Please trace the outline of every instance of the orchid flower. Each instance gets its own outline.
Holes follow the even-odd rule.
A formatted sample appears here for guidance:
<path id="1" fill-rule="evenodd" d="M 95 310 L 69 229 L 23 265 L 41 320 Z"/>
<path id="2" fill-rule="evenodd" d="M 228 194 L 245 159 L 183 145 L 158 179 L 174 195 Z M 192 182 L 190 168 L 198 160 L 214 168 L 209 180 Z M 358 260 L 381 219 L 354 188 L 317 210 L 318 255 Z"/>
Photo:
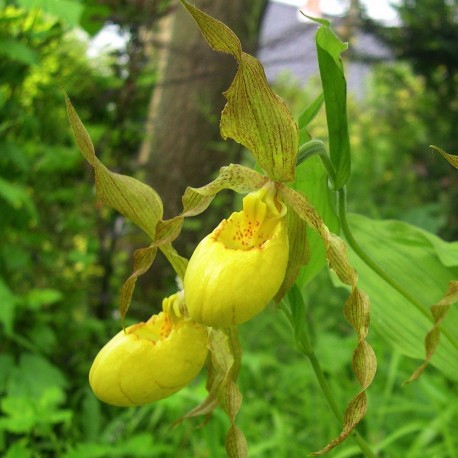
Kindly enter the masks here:
<path id="1" fill-rule="evenodd" d="M 175 393 L 191 382 L 203 367 L 207 356 L 207 328 L 186 317 L 182 311 L 183 293 L 179 292 L 163 300 L 163 311 L 146 321 L 128 327 L 117 334 L 97 354 L 90 370 L 89 379 L 92 390 L 101 401 L 117 406 L 138 406 L 165 398 Z"/>

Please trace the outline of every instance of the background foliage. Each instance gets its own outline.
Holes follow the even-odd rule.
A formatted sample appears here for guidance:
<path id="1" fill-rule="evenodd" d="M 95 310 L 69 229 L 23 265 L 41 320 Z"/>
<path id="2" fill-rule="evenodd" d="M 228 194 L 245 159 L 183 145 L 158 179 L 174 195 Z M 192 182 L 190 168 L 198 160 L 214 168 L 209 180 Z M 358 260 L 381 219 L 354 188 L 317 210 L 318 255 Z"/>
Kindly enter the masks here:
<path id="1" fill-rule="evenodd" d="M 87 372 L 97 350 L 118 329 L 117 294 L 130 269 L 129 253 L 142 239 L 128 223 L 95 203 L 92 172 L 84 163 L 70 136 L 61 87 L 65 88 L 92 134 L 98 154 L 112 170 L 141 176 L 135 159 L 142 134 L 148 101 L 155 84 L 157 63 L 154 56 L 147 58 L 141 46 L 139 20 L 146 16 L 140 1 L 128 6 L 106 1 L 96 12 L 89 2 L 18 2 L 0 2 L 0 344 L 0 453 L 6 457 L 107 457 L 180 456 L 211 457 L 225 456 L 223 441 L 228 421 L 217 413 L 204 429 L 196 429 L 197 423 L 188 422 L 169 432 L 170 424 L 204 397 L 204 382 L 201 378 L 174 397 L 150 406 L 121 410 L 100 404 L 88 389 Z M 427 151 L 431 142 L 453 152 L 457 98 L 453 84 L 440 85 L 443 65 L 421 67 L 422 58 L 407 49 L 399 55 L 409 60 L 375 68 L 370 96 L 362 101 L 350 100 L 349 115 L 354 170 L 349 183 L 350 209 L 374 218 L 394 218 L 406 221 L 451 240 L 458 238 L 456 202 L 457 174 L 439 157 Z M 272 308 L 241 330 L 244 359 L 239 384 L 245 400 L 238 421 L 250 445 L 250 456 L 296 457 L 320 447 L 340 429 L 318 391 L 311 371 L 294 348 L 291 331 L 280 312 Z M 453 457 L 457 456 L 458 386 L 432 367 L 417 383 L 401 386 L 418 364 L 390 348 L 377 332 L 370 335 L 379 359 L 379 372 L 369 394 L 369 412 L 359 429 L 382 455 L 397 457 Z M 353 337 L 340 312 L 346 292 L 334 289 L 330 278 L 322 272 L 307 288 L 304 297 L 316 350 L 342 407 L 355 390 L 350 367 Z M 87 42 L 75 28 L 78 24 L 93 34 L 108 20 L 117 22 L 131 37 L 122 54 L 101 55 L 95 61 L 87 56 Z M 298 114 L 318 93 L 313 83 L 305 91 L 288 82 L 280 82 L 276 88 Z M 130 316 L 145 320 L 157 306 L 157 296 L 138 297 Z M 334 457 L 357 456 L 359 450 L 349 440 L 329 455 Z M 150 27 L 165 12 L 169 2 L 150 2 Z M 311 128 L 313 136 L 325 139 L 324 114 L 320 113 Z M 423 2 L 405 2 L 405 21 L 413 8 L 424 8 Z M 428 11 L 438 11 L 444 2 L 429 0 Z M 442 27 L 430 29 L 431 38 L 438 37 Z M 457 80 L 453 67 L 447 75 Z M 399 40 L 397 47 L 413 40 Z"/>

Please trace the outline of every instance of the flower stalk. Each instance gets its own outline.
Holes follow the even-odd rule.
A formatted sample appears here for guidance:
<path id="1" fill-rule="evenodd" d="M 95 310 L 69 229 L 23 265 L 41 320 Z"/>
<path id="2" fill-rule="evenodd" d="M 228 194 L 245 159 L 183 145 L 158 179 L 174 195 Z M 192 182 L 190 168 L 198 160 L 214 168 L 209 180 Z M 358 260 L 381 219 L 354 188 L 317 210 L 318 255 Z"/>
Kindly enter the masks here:
<path id="1" fill-rule="evenodd" d="M 289 302 L 294 301 L 292 305 L 297 312 L 291 314 L 286 300 L 282 300 L 280 308 L 286 317 L 294 332 L 297 346 L 299 350 L 308 360 L 311 366 L 321 390 L 330 408 L 339 424 L 342 424 L 343 419 L 340 408 L 318 360 L 310 338 L 305 320 L 305 305 L 300 292 L 297 288 L 294 288 L 288 296 Z M 376 458 L 376 454 L 372 450 L 370 446 L 355 428 L 352 435 L 366 458 Z"/>

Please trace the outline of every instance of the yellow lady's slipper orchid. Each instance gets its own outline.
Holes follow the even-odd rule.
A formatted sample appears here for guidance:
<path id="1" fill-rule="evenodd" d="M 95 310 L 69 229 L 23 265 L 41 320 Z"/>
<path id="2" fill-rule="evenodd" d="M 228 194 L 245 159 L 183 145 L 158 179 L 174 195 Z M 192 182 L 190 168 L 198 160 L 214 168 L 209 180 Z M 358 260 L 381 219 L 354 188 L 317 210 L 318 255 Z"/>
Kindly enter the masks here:
<path id="1" fill-rule="evenodd" d="M 173 295 L 163 300 L 163 311 L 157 315 L 153 315 L 148 321 L 130 326 L 113 337 L 101 350 L 96 357 L 90 370 L 89 381 L 94 394 L 102 401 L 117 406 L 133 406 L 146 404 L 167 397 L 183 388 L 198 374 L 205 362 L 207 354 L 207 328 L 183 316 L 183 312 L 180 308 L 183 302 L 183 292 Z"/>
<path id="2" fill-rule="evenodd" d="M 285 217 L 287 207 L 276 199 L 276 190 L 273 182 L 268 182 L 263 188 L 246 196 L 243 200 L 243 211 L 233 213 L 227 220 L 223 220 L 214 231 L 202 240 L 194 251 L 187 268 L 184 280 L 184 288 L 186 305 L 190 315 L 194 320 L 213 327 L 226 327 L 243 323 L 262 311 L 281 286 L 285 274 L 288 258 L 288 238 Z"/>

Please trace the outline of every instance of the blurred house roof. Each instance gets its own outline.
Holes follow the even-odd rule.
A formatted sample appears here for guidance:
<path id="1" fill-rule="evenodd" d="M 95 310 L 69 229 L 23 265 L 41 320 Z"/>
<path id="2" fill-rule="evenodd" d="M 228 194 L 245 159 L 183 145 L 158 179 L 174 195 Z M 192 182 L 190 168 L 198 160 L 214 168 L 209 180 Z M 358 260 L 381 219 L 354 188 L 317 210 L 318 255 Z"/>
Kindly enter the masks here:
<path id="1" fill-rule="evenodd" d="M 267 77 L 269 81 L 273 82 L 281 75 L 288 74 L 301 85 L 305 86 L 310 78 L 319 74 L 316 57 L 315 40 L 315 35 L 318 25 L 312 22 L 306 22 L 296 6 L 269 1 L 262 24 L 259 43 L 258 57 L 265 67 Z M 344 62 L 348 91 L 360 98 L 364 96 L 367 84 L 367 78 L 370 72 L 371 61 L 378 60 L 388 60 L 392 58 L 390 50 L 374 36 L 361 30 L 357 30 L 352 39 L 348 57 Z M 326 16 L 336 27 L 343 18 Z"/>

